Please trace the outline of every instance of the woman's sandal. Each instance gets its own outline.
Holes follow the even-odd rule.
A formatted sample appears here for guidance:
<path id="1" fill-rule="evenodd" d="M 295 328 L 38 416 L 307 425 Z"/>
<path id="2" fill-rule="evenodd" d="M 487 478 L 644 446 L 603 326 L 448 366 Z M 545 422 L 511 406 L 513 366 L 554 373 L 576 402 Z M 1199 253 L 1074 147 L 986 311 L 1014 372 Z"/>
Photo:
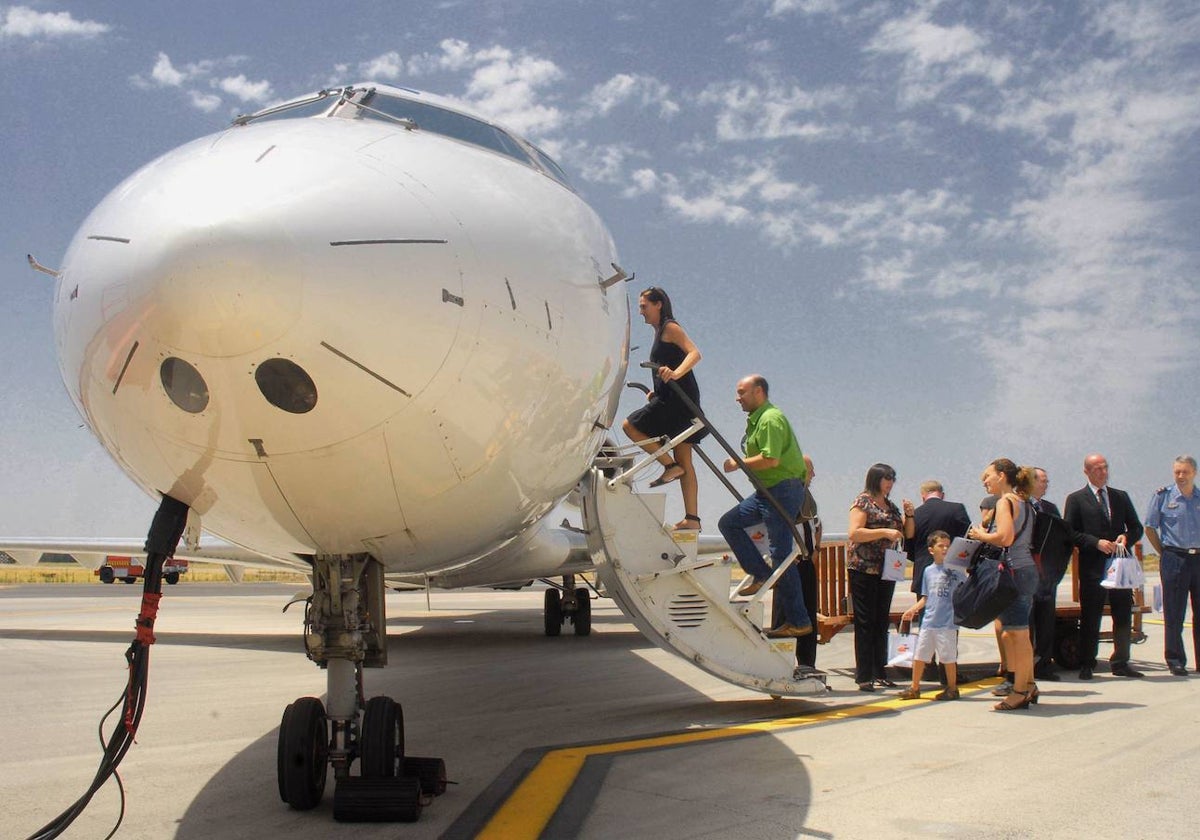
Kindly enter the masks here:
<path id="1" fill-rule="evenodd" d="M 1019 695 L 1022 699 L 1014 705 L 1009 703 L 1009 697 L 994 706 L 994 710 L 999 711 L 1027 710 L 1031 703 L 1036 702 L 1036 687 L 1031 691 L 1019 691 L 1014 689 L 1011 695 Z"/>
<path id="2" fill-rule="evenodd" d="M 920 699 L 921 695 L 920 690 L 909 687 L 900 692 L 897 696 L 902 700 L 915 700 Z"/>
<path id="3" fill-rule="evenodd" d="M 684 530 L 701 530 L 701 519 L 697 516 L 689 514 L 685 514 L 684 520 L 678 523 L 673 526 L 675 531 Z M 694 525 L 689 523 L 695 523 Z"/>
<path id="4" fill-rule="evenodd" d="M 673 461 L 664 467 L 664 471 L 660 477 L 650 482 L 649 487 L 654 488 L 676 481 L 684 475 L 685 470 Z"/>

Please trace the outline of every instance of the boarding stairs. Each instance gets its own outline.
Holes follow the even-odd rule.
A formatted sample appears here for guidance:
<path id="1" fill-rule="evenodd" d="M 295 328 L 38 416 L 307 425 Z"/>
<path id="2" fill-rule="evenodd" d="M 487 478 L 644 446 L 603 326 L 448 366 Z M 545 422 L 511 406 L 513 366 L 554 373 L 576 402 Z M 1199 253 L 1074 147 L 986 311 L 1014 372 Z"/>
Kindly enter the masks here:
<path id="1" fill-rule="evenodd" d="M 796 666 L 794 638 L 770 639 L 765 636 L 765 616 L 772 586 L 796 557 L 781 565 L 753 597 L 737 597 L 732 577 L 737 561 L 729 556 L 699 558 L 699 531 L 675 531 L 665 521 L 665 493 L 637 493 L 633 482 L 657 463 L 651 455 L 634 462 L 612 450 L 602 450 L 596 464 L 583 479 L 579 496 L 589 550 L 602 586 L 643 634 L 660 647 L 678 655 L 707 672 L 733 684 L 775 696 L 812 696 L 828 691 L 823 673 Z M 666 445 L 673 447 L 706 425 L 702 414 L 691 427 Z M 797 552 L 804 550 L 803 540 L 796 540 Z"/>

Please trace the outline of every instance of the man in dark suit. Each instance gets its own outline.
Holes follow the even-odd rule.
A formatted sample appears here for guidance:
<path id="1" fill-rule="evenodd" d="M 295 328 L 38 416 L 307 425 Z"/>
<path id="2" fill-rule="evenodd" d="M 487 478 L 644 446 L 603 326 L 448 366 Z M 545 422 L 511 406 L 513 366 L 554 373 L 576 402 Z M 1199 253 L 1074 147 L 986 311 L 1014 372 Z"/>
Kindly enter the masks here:
<path id="1" fill-rule="evenodd" d="M 920 588 L 925 569 L 932 561 L 927 544 L 929 535 L 939 530 L 947 533 L 951 538 L 964 536 L 971 523 L 970 517 L 963 503 L 945 501 L 943 484 L 935 480 L 927 480 L 920 485 L 922 503 L 914 511 L 915 530 L 913 538 L 908 541 L 909 551 L 914 563 L 912 591 L 920 595 Z"/>
<path id="2" fill-rule="evenodd" d="M 1132 624 L 1132 589 L 1105 589 L 1101 585 L 1109 557 L 1121 547 L 1131 549 L 1143 536 L 1143 527 L 1127 493 L 1108 487 L 1108 463 L 1101 454 L 1090 454 L 1085 459 L 1083 468 L 1089 484 L 1067 496 L 1065 504 L 1064 519 L 1074 533 L 1074 543 L 1079 548 L 1080 628 L 1081 680 L 1091 680 L 1095 668 L 1100 624 L 1106 599 L 1111 607 L 1114 651 L 1110 659 L 1111 672 L 1115 675 L 1134 678 L 1144 676 L 1129 665 Z"/>
<path id="3" fill-rule="evenodd" d="M 1034 597 L 1031 618 L 1034 640 L 1035 662 L 1035 679 L 1057 682 L 1060 678 L 1051 659 L 1054 655 L 1057 590 L 1069 564 L 1073 545 L 1073 538 L 1056 505 L 1044 498 L 1049 486 L 1048 474 L 1041 467 L 1034 467 L 1035 478 L 1030 500 L 1038 515 L 1038 525 L 1034 542 L 1031 547 L 1038 559 L 1040 576 L 1039 587 Z"/>

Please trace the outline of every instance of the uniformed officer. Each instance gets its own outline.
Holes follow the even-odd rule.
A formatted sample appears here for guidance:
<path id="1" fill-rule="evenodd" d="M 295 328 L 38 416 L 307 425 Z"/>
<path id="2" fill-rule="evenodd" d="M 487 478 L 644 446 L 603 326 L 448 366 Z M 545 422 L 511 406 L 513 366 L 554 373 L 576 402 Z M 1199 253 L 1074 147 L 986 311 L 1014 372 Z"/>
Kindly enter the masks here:
<path id="1" fill-rule="evenodd" d="M 1187 676 L 1187 659 L 1182 638 L 1182 626 L 1190 593 L 1193 618 L 1193 648 L 1200 674 L 1200 621 L 1196 621 L 1200 609 L 1200 492 L 1195 485 L 1197 462 L 1193 456 L 1185 455 L 1176 458 L 1173 467 L 1175 483 L 1159 489 L 1151 499 L 1145 520 L 1147 538 L 1160 555 L 1160 574 L 1162 587 L 1165 634 L 1165 659 L 1172 675 Z"/>

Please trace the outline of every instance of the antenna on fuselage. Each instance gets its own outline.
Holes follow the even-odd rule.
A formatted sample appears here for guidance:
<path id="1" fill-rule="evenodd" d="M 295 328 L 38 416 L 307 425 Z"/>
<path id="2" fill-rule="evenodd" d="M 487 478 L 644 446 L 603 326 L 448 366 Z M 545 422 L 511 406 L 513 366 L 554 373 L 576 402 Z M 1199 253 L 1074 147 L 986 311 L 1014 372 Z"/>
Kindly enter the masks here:
<path id="1" fill-rule="evenodd" d="M 622 281 L 627 282 L 631 281 L 636 276 L 636 272 L 633 274 L 627 275 L 621 267 L 615 263 L 610 263 L 615 272 L 614 274 L 607 278 L 600 280 L 599 283 L 602 289 L 606 289 Z"/>
<path id="2" fill-rule="evenodd" d="M 60 272 L 56 270 L 47 267 L 39 263 L 31 254 L 27 254 L 27 259 L 30 266 L 33 270 L 43 273 L 56 278 L 60 276 Z"/>

